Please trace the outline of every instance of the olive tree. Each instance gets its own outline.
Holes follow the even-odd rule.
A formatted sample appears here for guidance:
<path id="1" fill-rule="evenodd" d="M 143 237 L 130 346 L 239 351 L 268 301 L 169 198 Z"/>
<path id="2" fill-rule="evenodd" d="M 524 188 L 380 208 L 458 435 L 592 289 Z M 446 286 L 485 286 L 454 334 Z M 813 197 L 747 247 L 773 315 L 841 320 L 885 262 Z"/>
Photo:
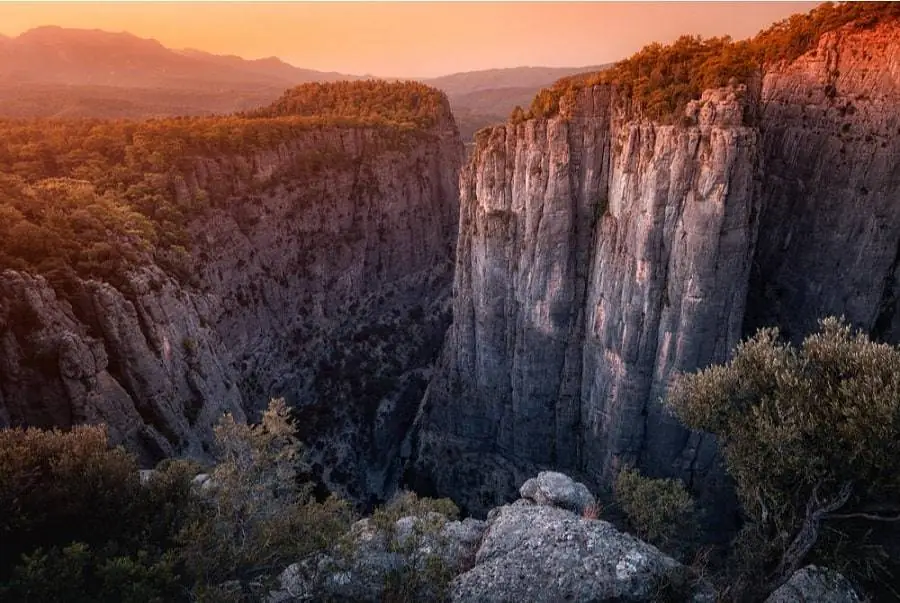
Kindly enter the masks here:
<path id="1" fill-rule="evenodd" d="M 765 329 L 737 347 L 730 362 L 677 378 L 669 392 L 668 405 L 687 426 L 716 434 L 748 523 L 735 545 L 744 559 L 750 558 L 752 580 L 771 589 L 784 582 L 822 543 L 824 533 L 841 535 L 846 544 L 849 535 L 872 532 L 858 529 L 860 523 L 876 525 L 900 521 L 900 357 L 900 348 L 872 342 L 839 319 L 827 318 L 797 348 L 780 340 L 777 329 Z"/>

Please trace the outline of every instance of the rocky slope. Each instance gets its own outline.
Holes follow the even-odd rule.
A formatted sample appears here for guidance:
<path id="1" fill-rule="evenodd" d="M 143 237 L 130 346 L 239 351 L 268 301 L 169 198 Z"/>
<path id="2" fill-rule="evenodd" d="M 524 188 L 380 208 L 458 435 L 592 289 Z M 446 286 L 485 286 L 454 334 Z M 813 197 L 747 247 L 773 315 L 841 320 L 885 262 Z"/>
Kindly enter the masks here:
<path id="1" fill-rule="evenodd" d="M 191 224 L 192 256 L 181 267 L 192 283 L 180 282 L 155 265 L 127 274 L 121 287 L 85 280 L 61 297 L 44 279 L 8 271 L 0 277 L 0 424 L 58 425 L 105 420 L 115 440 L 130 445 L 147 464 L 173 453 L 204 457 L 211 442 L 211 428 L 224 411 L 252 417 L 273 396 L 283 396 L 300 409 L 299 422 L 317 475 L 345 495 L 357 501 L 384 496 L 398 478 L 397 451 L 415 414 L 449 319 L 451 260 L 458 219 L 456 178 L 463 148 L 445 100 L 435 126 L 425 129 L 398 130 L 373 127 L 317 127 L 301 133 L 288 142 L 248 155 L 195 156 L 175 179 L 176 194 L 184 200 L 207 195 L 224 200 Z"/>
<path id="2" fill-rule="evenodd" d="M 283 603 L 314 600 L 383 601 L 401 593 L 411 600 L 437 599 L 458 602 L 562 601 L 643 602 L 671 601 L 705 603 L 717 600 L 714 588 L 693 568 L 686 567 L 653 546 L 619 530 L 610 523 L 584 513 L 595 500 L 585 486 L 560 473 L 544 472 L 522 484 L 517 501 L 491 510 L 485 521 L 468 518 L 457 522 L 436 511 L 418 512 L 389 520 L 370 517 L 357 521 L 342 540 L 345 544 L 293 564 L 281 573 L 278 588 L 270 593 L 267 603 Z M 842 575 L 825 568 L 809 566 L 795 573 L 766 603 L 806 601 L 860 602 L 852 584 Z"/>
<path id="3" fill-rule="evenodd" d="M 898 68 L 900 29 L 895 21 L 862 32 L 846 28 L 825 35 L 814 50 L 766 75 L 762 85 L 709 91 L 671 126 L 641 121 L 611 86 L 594 86 L 562 99 L 558 116 L 502 126 L 482 135 L 460 181 L 461 217 L 454 294 L 454 323 L 423 407 L 414 472 L 421 487 L 452 495 L 473 511 L 483 511 L 504 499 L 525 476 L 540 467 L 557 467 L 581 473 L 594 484 L 604 486 L 623 463 L 636 464 L 650 474 L 682 477 L 708 502 L 721 494 L 723 473 L 717 465 L 714 442 L 680 427 L 658 403 L 674 373 L 722 361 L 741 336 L 762 325 L 780 325 L 792 336 L 801 336 L 822 316 L 836 312 L 878 335 L 895 339 L 896 277 L 900 221 L 897 172 Z"/>

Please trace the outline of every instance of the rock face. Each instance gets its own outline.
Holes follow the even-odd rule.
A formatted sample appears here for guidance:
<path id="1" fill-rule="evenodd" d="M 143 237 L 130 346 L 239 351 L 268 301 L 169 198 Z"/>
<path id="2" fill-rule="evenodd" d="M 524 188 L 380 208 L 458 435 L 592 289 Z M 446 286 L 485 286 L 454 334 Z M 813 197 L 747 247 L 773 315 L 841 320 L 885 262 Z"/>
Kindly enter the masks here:
<path id="1" fill-rule="evenodd" d="M 300 132 L 292 140 L 250 155 L 198 156 L 171 183 L 180 199 L 216 198 L 215 208 L 190 225 L 193 255 L 181 265 L 181 283 L 153 264 L 125 276 L 122 287 L 90 281 L 76 283 L 76 292 L 55 293 L 43 279 L 6 271 L 0 278 L 0 425 L 66 426 L 82 422 L 107 422 L 114 440 L 125 443 L 149 463 L 172 454 L 204 455 L 212 439 L 211 428 L 225 411 L 252 418 L 272 397 L 283 396 L 300 411 L 299 420 L 315 474 L 346 497 L 359 501 L 384 497 L 399 480 L 398 452 L 417 409 L 450 319 L 451 261 L 458 223 L 458 169 L 464 152 L 446 102 L 434 127 L 410 131 L 373 127 L 322 127 Z"/>
<path id="2" fill-rule="evenodd" d="M 766 603 L 804 603 L 808 601 L 815 601 L 819 603 L 857 603 L 861 601 L 850 582 L 842 574 L 823 568 L 811 565 L 796 571 L 789 580 L 766 599 Z"/>
<path id="3" fill-rule="evenodd" d="M 203 458 L 212 439 L 212 428 L 225 411 L 243 419 L 242 397 L 237 386 L 238 374 L 224 359 L 228 357 L 220 338 L 210 326 L 210 313 L 215 300 L 203 293 L 184 290 L 181 285 L 155 267 L 133 272 L 120 290 L 100 282 L 82 282 L 69 301 L 60 299 L 45 279 L 5 270 L 0 279 L 0 425 L 21 424 L 44 427 L 66 427 L 81 423 L 106 423 L 112 441 L 129 446 L 147 465 L 164 456 L 179 454 Z"/>
<path id="4" fill-rule="evenodd" d="M 634 464 L 651 475 L 682 477 L 706 503 L 718 505 L 724 478 L 710 437 L 688 432 L 664 412 L 659 401 L 674 374 L 723 361 L 741 337 L 762 325 L 783 326 L 791 336 L 801 336 L 827 313 L 846 314 L 857 326 L 893 338 L 898 243 L 900 239 L 900 183 L 896 166 L 900 123 L 898 78 L 900 27 L 895 23 L 860 32 L 847 28 L 823 37 L 817 49 L 767 75 L 760 90 L 728 89 L 708 91 L 672 126 L 638 120 L 610 86 L 596 86 L 562 99 L 558 117 L 501 126 L 481 135 L 460 180 L 461 215 L 453 302 L 454 322 L 447 337 L 440 366 L 426 393 L 413 467 L 419 486 L 452 497 L 476 513 L 507 499 L 524 477 L 545 467 L 583 473 L 593 484 L 606 485 L 623 463 Z"/>
<path id="5" fill-rule="evenodd" d="M 759 237 L 746 320 L 748 332 L 760 326 L 778 325 L 796 341 L 813 329 L 819 316 L 842 315 L 874 336 L 894 342 L 900 341 L 898 270 L 900 263 L 900 221 L 898 156 L 900 152 L 900 112 L 897 107 L 900 78 L 900 25 L 887 23 L 868 31 L 846 29 L 824 35 L 817 48 L 784 68 L 766 75 L 762 91 L 763 149 L 765 159 Z"/>

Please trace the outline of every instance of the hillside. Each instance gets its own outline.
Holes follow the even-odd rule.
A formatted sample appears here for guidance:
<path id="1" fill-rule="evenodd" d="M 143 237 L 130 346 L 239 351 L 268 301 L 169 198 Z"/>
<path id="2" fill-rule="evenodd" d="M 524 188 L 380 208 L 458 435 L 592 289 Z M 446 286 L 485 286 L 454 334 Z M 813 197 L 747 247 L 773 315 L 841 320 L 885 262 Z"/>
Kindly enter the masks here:
<path id="1" fill-rule="evenodd" d="M 359 79 L 355 76 L 297 68 L 275 58 L 248 60 L 233 56 L 221 56 L 194 50 L 172 50 L 151 39 L 144 39 L 130 34 L 46 26 L 30 30 L 16 37 L 0 39 L 0 115 L 10 117 L 146 118 L 229 113 L 263 106 L 275 100 L 286 88 L 303 83 Z"/>
<path id="2" fill-rule="evenodd" d="M 299 68 L 273 57 L 249 60 L 234 56 L 217 55 L 193 49 L 172 50 L 155 41 L 123 33 L 40 26 L 15 38 L 0 38 L 0 116 L 14 117 L 143 118 L 205 115 L 237 112 L 265 106 L 278 98 L 286 88 L 302 83 L 365 79 L 357 76 Z M 464 140 L 471 140 L 475 130 L 504 121 L 516 105 L 526 105 L 538 90 L 570 74 L 598 71 L 600 66 L 579 68 L 525 67 L 468 72 L 421 80 L 425 84 L 447 92 Z"/>
<path id="3" fill-rule="evenodd" d="M 332 81 L 338 79 L 351 79 L 351 76 L 295 68 L 276 59 L 250 61 L 234 57 L 223 57 L 196 51 L 178 51 L 166 48 L 156 40 L 140 38 L 128 33 L 114 33 L 97 30 L 83 30 L 46 26 L 33 29 L 6 41 L 0 48 L 0 83 L 49 83 L 71 85 L 90 85 L 132 88 L 203 89 L 211 87 L 244 87 L 254 85 L 275 85 L 285 87 L 311 81 Z"/>
<path id="4" fill-rule="evenodd" d="M 0 120 L 0 321 L 0 425 L 66 426 L 99 420 L 108 424 L 113 441 L 127 445 L 146 465 L 175 454 L 205 459 L 210 449 L 213 425 L 223 411 L 251 418 L 276 390 L 296 407 L 314 476 L 360 505 L 391 492 L 399 479 L 398 448 L 412 419 L 448 322 L 450 263 L 457 222 L 457 176 L 462 150 L 445 95 L 419 83 L 362 82 L 300 85 L 267 109 L 241 115 L 132 121 L 86 120 Z"/>

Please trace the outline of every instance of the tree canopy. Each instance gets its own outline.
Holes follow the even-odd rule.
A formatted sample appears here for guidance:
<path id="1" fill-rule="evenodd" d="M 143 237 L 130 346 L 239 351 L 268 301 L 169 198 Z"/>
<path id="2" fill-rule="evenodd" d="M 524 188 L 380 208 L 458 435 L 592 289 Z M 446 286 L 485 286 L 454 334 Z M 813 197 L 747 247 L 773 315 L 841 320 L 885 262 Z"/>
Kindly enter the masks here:
<path id="1" fill-rule="evenodd" d="M 716 434 L 748 523 L 737 544 L 749 564 L 748 573 L 758 583 L 776 587 L 811 556 L 821 557 L 842 550 L 838 563 L 871 559 L 878 549 L 865 539 L 868 528 L 885 521 L 900 521 L 900 368 L 900 348 L 872 342 L 839 319 L 822 320 L 819 331 L 808 336 L 798 348 L 779 340 L 777 329 L 765 329 L 737 347 L 731 362 L 679 377 L 668 395 L 668 404 L 687 426 Z M 828 528 L 823 546 L 823 525 Z"/>
<path id="2" fill-rule="evenodd" d="M 683 36 L 670 45 L 651 44 L 632 56 L 599 73 L 565 78 L 538 93 L 534 99 L 527 117 L 550 117 L 558 114 L 560 99 L 575 94 L 578 90 L 600 84 L 614 85 L 644 117 L 665 122 L 679 114 L 689 101 L 699 99 L 704 90 L 734 83 L 748 83 L 772 64 L 795 59 L 815 46 L 824 34 L 849 24 L 858 29 L 871 28 L 883 22 L 900 18 L 900 4 L 892 2 L 846 2 L 838 4 L 826 2 L 806 14 L 798 14 L 775 24 L 748 40 L 734 41 L 729 37 L 703 39 L 698 36 Z"/>
<path id="3" fill-rule="evenodd" d="M 71 271 L 81 276 L 109 279 L 140 260 L 153 260 L 156 250 L 168 257 L 182 257 L 191 243 L 185 229 L 191 220 L 234 194 L 230 179 L 223 179 L 186 198 L 184 180 L 199 159 L 244 156 L 281 146 L 311 131 L 334 128 L 359 128 L 375 131 L 384 148 L 402 149 L 428 135 L 447 104 L 438 90 L 414 82 L 361 81 L 303 85 L 289 91 L 272 106 L 250 113 L 223 116 L 170 118 L 141 121 L 86 119 L 0 119 L 0 254 L 0 267 L 53 275 Z M 350 160 L 341 148 L 323 143 L 299 150 L 288 171 L 268 183 L 274 185 L 285 178 L 310 175 L 344 167 Z"/>

